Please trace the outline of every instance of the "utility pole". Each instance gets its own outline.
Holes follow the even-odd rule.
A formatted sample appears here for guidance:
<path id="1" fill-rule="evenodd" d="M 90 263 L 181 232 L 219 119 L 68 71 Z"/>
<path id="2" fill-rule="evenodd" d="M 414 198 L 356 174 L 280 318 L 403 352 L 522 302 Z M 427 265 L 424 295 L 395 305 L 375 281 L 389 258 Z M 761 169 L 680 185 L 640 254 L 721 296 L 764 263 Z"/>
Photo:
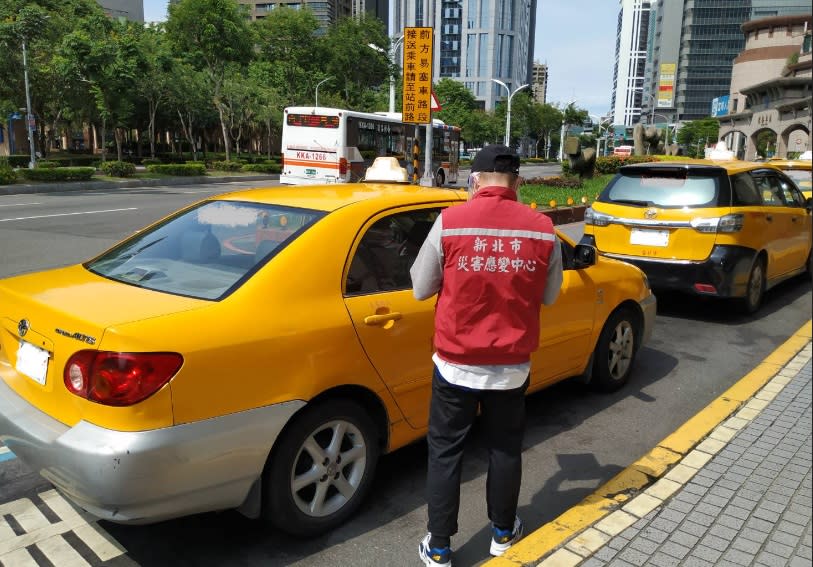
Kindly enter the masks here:
<path id="1" fill-rule="evenodd" d="M 29 169 L 34 169 L 36 165 L 35 143 L 34 132 L 34 119 L 31 108 L 31 103 L 29 82 L 27 56 L 26 42 L 24 36 L 22 39 L 22 49 L 24 73 L 24 78 L 26 101 L 26 129 L 28 134 L 29 140 L 30 156 Z"/>

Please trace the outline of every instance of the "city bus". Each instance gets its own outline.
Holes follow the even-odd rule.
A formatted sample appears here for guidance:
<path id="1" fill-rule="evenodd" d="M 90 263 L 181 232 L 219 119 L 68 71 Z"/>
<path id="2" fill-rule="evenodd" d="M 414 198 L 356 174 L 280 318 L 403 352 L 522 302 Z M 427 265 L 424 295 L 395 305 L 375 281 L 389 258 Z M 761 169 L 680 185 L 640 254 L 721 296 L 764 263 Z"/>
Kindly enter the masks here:
<path id="1" fill-rule="evenodd" d="M 366 170 L 376 157 L 387 156 L 396 157 L 400 165 L 407 169 L 410 180 L 416 181 L 423 176 L 425 165 L 424 147 L 426 138 L 425 126 L 402 122 L 401 113 L 366 113 L 334 108 L 314 107 L 289 107 L 284 110 L 282 137 L 283 164 L 280 182 L 286 184 L 314 184 L 355 182 L 363 180 Z M 433 119 L 432 170 L 436 187 L 457 182 L 460 139 L 460 128 Z M 417 171 L 413 165 L 418 162 Z"/>

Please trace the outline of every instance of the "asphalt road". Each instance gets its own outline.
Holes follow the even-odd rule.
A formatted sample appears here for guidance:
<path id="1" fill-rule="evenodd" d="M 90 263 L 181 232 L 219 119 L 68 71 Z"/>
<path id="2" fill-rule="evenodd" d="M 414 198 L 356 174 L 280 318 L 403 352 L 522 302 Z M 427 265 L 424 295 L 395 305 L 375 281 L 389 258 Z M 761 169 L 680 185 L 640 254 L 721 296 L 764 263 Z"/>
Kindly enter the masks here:
<path id="1" fill-rule="evenodd" d="M 529 398 L 520 512 L 529 531 L 535 529 L 571 507 L 647 451 L 738 380 L 809 319 L 811 311 L 811 281 L 798 277 L 767 293 L 763 309 L 754 317 L 743 317 L 727 304 L 682 297 L 659 296 L 659 310 L 652 341 L 640 352 L 631 384 L 615 394 L 603 395 L 590 392 L 574 383 L 562 383 Z M 323 537 L 310 540 L 291 539 L 232 511 L 200 515 L 149 526 L 121 526 L 105 522 L 91 523 L 97 533 L 106 534 L 121 547 L 117 550 L 106 540 L 90 544 L 78 527 L 60 535 L 60 544 L 90 565 L 252 565 L 416 565 L 416 547 L 425 530 L 424 486 L 426 445 L 420 442 L 382 458 L 371 498 L 348 524 Z M 249 184 L 241 183 L 97 192 L 1 196 L 0 204 L 0 276 L 73 263 L 91 257 L 123 237 L 179 207 L 206 196 Z M 486 455 L 475 430 L 465 465 L 459 533 L 453 540 L 456 566 L 476 565 L 487 559 L 489 531 L 484 502 Z M 49 495 L 50 485 L 15 459 L 5 459 L 0 451 L 0 519 L 28 497 L 35 508 Z M 43 565 L 53 540 L 25 540 L 29 553 Z M 0 556 L 8 548 L 0 521 Z M 567 231 L 580 233 L 580 225 L 570 225 Z M 23 527 L 11 525 L 18 538 Z"/>

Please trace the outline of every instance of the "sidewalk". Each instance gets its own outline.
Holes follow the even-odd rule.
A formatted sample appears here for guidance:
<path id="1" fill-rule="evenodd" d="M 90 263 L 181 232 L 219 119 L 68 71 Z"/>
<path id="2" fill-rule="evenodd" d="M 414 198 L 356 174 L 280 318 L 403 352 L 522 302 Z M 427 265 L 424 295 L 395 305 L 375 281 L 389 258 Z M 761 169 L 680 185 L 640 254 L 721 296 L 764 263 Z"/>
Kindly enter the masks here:
<path id="1" fill-rule="evenodd" d="M 566 567 L 580 565 L 584 567 L 754 565 L 803 567 L 813 565 L 811 467 L 812 426 L 811 421 L 811 322 L 807 323 L 790 339 L 741 380 L 649 453 L 571 510 L 526 537 L 503 556 L 487 562 L 487 567 L 517 566 Z"/>

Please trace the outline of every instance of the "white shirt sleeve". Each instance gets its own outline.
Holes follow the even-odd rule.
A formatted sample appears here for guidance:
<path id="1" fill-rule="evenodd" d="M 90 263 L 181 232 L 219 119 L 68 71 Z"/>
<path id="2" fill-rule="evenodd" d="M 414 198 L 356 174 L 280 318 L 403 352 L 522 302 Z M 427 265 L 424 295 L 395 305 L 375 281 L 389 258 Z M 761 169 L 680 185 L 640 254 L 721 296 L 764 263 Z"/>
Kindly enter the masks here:
<path id="1" fill-rule="evenodd" d="M 425 300 L 436 294 L 442 287 L 444 257 L 441 244 L 442 216 L 439 215 L 430 230 L 410 270 L 414 297 L 419 300 Z"/>
<path id="2" fill-rule="evenodd" d="M 553 249 L 549 260 L 546 284 L 542 299 L 543 304 L 550 305 L 554 303 L 558 296 L 563 282 L 563 266 L 561 250 L 561 243 L 556 236 L 553 245 Z"/>

